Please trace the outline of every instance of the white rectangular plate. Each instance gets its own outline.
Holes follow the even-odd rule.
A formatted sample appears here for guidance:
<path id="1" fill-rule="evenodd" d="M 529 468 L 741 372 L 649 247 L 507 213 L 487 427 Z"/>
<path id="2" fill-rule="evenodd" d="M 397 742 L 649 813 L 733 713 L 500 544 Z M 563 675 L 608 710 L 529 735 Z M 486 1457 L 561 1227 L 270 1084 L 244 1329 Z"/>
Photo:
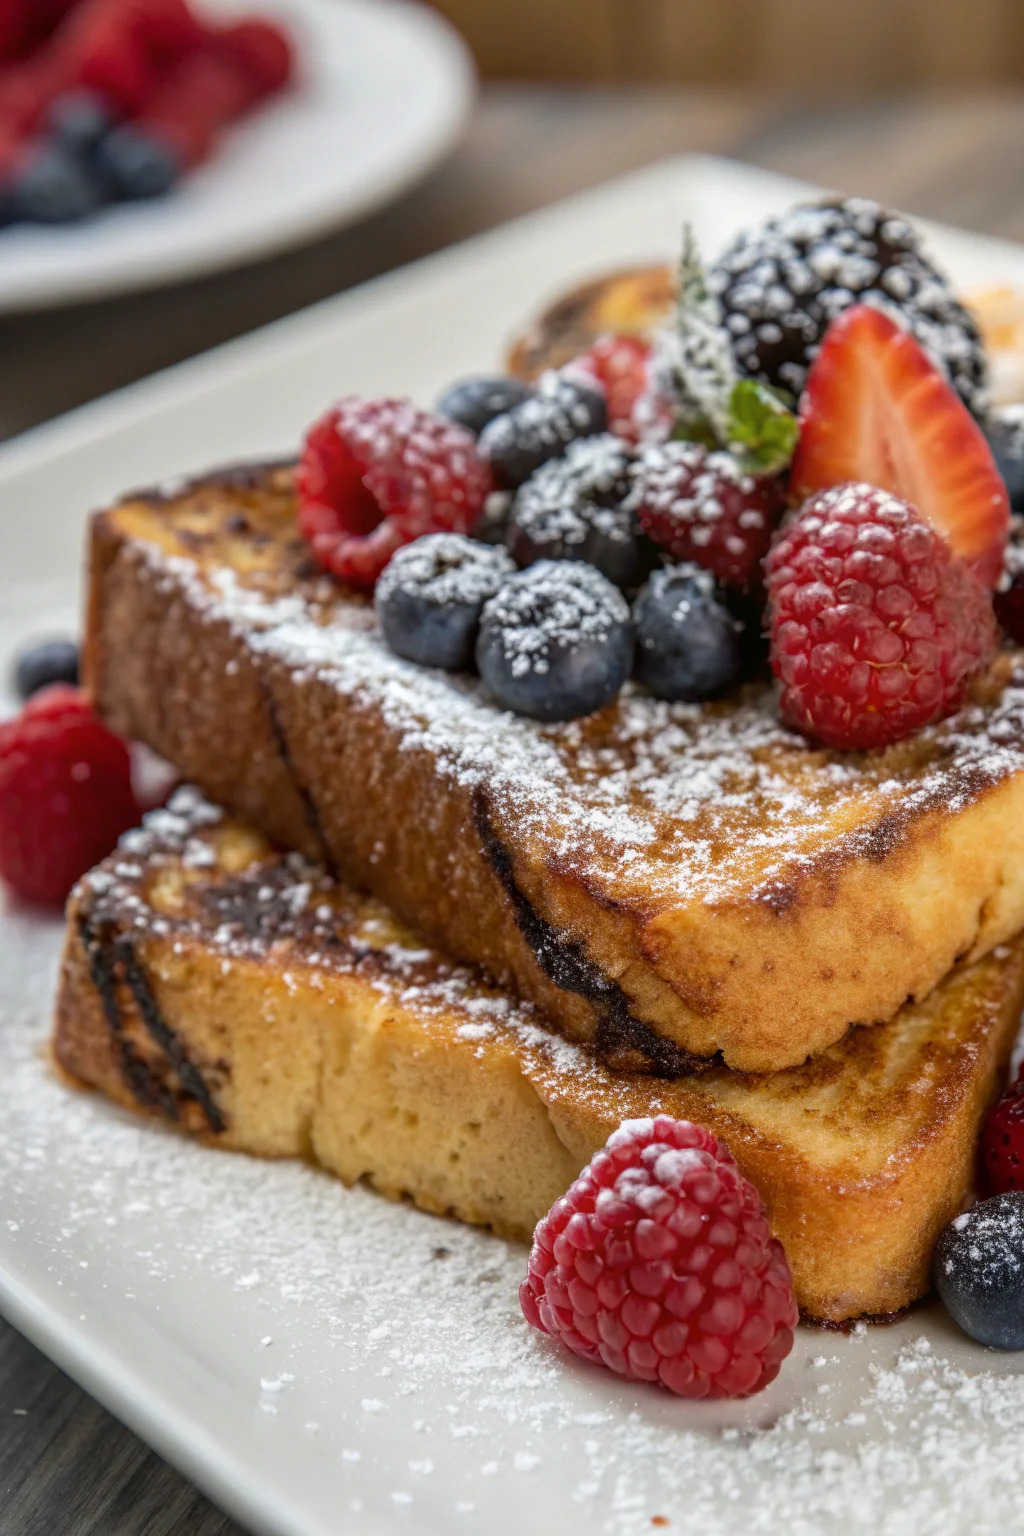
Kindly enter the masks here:
<path id="1" fill-rule="evenodd" d="M 1024 1362 L 970 1345 L 935 1308 L 849 1337 L 804 1329 L 776 1384 L 749 1404 L 689 1405 L 572 1361 L 522 1323 L 516 1300 L 525 1254 L 491 1237 L 340 1186 L 311 1170 L 208 1151 L 60 1084 L 45 1053 L 61 926 L 12 910 L 0 914 L 0 1305 L 16 1325 L 256 1533 L 320 1536 L 341 1532 L 648 1533 L 656 1516 L 690 1532 L 992 1532 L 1024 1523 Z M 672 255 L 685 217 L 710 253 L 738 226 L 784 206 L 808 188 L 725 162 L 691 158 L 662 164 L 376 282 L 31 434 L 0 452 L 0 650 L 5 658 L 21 637 L 75 621 L 85 512 L 130 486 L 222 461 L 292 449 L 306 423 L 343 391 L 409 393 L 426 402 L 453 376 L 494 365 L 509 332 L 561 286 L 619 262 Z M 1024 281 L 1024 250 L 936 228 L 931 245 L 962 285 Z"/>

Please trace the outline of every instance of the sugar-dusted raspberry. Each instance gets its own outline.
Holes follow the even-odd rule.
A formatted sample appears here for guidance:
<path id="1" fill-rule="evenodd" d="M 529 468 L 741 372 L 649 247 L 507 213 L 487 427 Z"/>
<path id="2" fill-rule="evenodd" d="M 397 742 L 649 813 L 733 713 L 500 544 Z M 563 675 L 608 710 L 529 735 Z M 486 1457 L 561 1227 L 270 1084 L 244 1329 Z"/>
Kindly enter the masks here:
<path id="1" fill-rule="evenodd" d="M 721 584 L 748 592 L 760 580 L 760 564 L 769 547 L 772 531 L 783 508 L 783 494 L 778 479 L 748 475 L 729 451 L 710 451 L 696 443 L 672 441 L 663 443 L 652 442 L 642 448 L 633 470 L 633 486 L 628 505 L 649 537 L 678 560 L 691 561 L 709 570 Z"/>
<path id="2" fill-rule="evenodd" d="M 996 1195 L 1015 1190 L 1024 1190 L 1024 1067 L 1017 1079 L 1001 1096 L 989 1112 L 983 1126 L 980 1142 L 981 1164 L 985 1194 Z"/>
<path id="3" fill-rule="evenodd" d="M 298 472 L 299 526 L 321 564 L 346 583 L 371 588 L 396 550 L 424 534 L 438 532 L 470 533 L 492 487 L 490 471 L 477 452 L 475 439 L 465 428 L 403 400 L 346 398 L 319 420 L 306 436 Z"/>
<path id="4" fill-rule="evenodd" d="M 625 334 L 610 334 L 600 338 L 562 370 L 563 375 L 570 377 L 577 376 L 597 383 L 604 392 L 607 404 L 607 431 L 628 442 L 639 442 L 642 433 L 635 415 L 637 404 L 648 388 L 648 364 L 651 353 L 651 343 L 639 337 Z"/>
<path id="5" fill-rule="evenodd" d="M 781 709 L 786 721 L 819 742 L 840 750 L 881 748 L 952 712 L 963 702 L 968 682 L 989 657 L 997 636 L 990 592 L 916 508 L 872 486 L 852 482 L 812 496 L 776 540 L 766 560 L 771 665 L 782 684 Z"/>
<path id="6" fill-rule="evenodd" d="M 783 1246 L 771 1236 L 760 1198 L 714 1135 L 698 1125 L 661 1116 L 625 1122 L 538 1226 L 519 1300 L 527 1320 L 584 1358 L 636 1379 L 658 1382 L 686 1398 L 744 1396 L 759 1390 L 773 1380 L 791 1348 L 798 1314 Z"/>
<path id="7" fill-rule="evenodd" d="M 58 683 L 32 696 L 19 717 L 0 726 L 0 878 L 22 899 L 48 905 L 61 904 L 76 880 L 113 849 L 120 835 L 138 822 L 140 813 L 133 790 L 128 748 L 96 718 L 79 689 Z"/>

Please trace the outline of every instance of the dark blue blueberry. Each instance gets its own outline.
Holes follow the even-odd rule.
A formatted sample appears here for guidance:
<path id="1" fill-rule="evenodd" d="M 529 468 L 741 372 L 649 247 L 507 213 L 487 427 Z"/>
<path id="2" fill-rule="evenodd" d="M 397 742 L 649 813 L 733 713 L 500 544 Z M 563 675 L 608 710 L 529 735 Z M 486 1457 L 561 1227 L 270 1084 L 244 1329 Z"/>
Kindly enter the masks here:
<path id="1" fill-rule="evenodd" d="M 36 643 L 25 649 L 16 657 L 14 671 L 14 686 L 19 697 L 24 701 L 43 688 L 54 683 L 77 684 L 79 679 L 79 647 L 73 640 L 55 639 Z"/>
<path id="2" fill-rule="evenodd" d="M 571 561 L 543 561 L 512 577 L 483 608 L 476 654 L 478 670 L 491 695 L 507 710 L 545 722 L 569 720 L 590 714 L 613 701 L 629 675 L 634 645 L 628 605 L 618 590 L 593 566 Z"/>
<path id="3" fill-rule="evenodd" d="M 573 440 L 602 434 L 607 428 L 607 406 L 602 392 L 551 373 L 543 378 L 535 393 L 509 411 L 494 418 L 480 435 L 480 451 L 489 461 L 497 484 L 506 489 L 517 489 L 544 463 L 561 455 Z"/>
<path id="4" fill-rule="evenodd" d="M 441 397 L 436 408 L 440 414 L 465 427 L 478 436 L 488 424 L 498 416 L 506 413 L 535 394 L 533 387 L 513 378 L 470 378 L 450 386 Z"/>
<path id="5" fill-rule="evenodd" d="M 571 443 L 564 456 L 542 465 L 515 494 L 505 539 L 518 565 L 524 568 L 542 559 L 579 560 L 592 564 L 620 588 L 635 588 L 645 579 L 659 558 L 656 548 L 643 533 L 635 517 L 623 504 L 631 489 L 629 471 L 633 456 L 627 444 L 609 433 Z"/>
<path id="6" fill-rule="evenodd" d="M 138 200 L 161 196 L 170 190 L 183 172 L 180 159 L 171 147 L 131 124 L 125 124 L 113 129 L 97 146 L 94 157 L 97 170 L 113 198 L 127 200 Z"/>
<path id="7" fill-rule="evenodd" d="M 51 141 L 40 146 L 25 165 L 20 169 L 11 186 L 12 206 L 16 216 L 29 222 L 45 224 L 61 224 L 77 222 L 92 214 L 103 201 L 102 188 L 87 168 L 61 145 Z"/>
<path id="8" fill-rule="evenodd" d="M 375 607 L 387 642 L 398 655 L 422 665 L 450 670 L 470 669 L 482 608 L 516 569 L 504 548 L 487 545 L 456 534 L 440 533 L 425 536 L 397 551 L 376 584 Z"/>
<path id="9" fill-rule="evenodd" d="M 505 546 L 512 498 L 512 493 L 505 491 L 494 491 L 486 499 L 484 508 L 473 527 L 472 532 L 473 539 L 489 544 Z"/>
<path id="10" fill-rule="evenodd" d="M 61 94 L 52 103 L 47 116 L 48 125 L 55 141 L 77 157 L 88 156 L 112 127 L 114 119 L 109 104 L 102 95 L 87 89 L 79 89 Z"/>
<path id="11" fill-rule="evenodd" d="M 950 1315 L 971 1338 L 992 1347 L 1007 1350 L 1024 1349 L 1024 1191 L 1012 1191 L 986 1200 L 956 1218 L 942 1232 L 934 1256 L 934 1284 Z"/>
<path id="12" fill-rule="evenodd" d="M 682 701 L 699 701 L 718 695 L 738 679 L 741 661 L 740 626 L 719 597 L 712 575 L 694 564 L 681 564 L 656 570 L 634 604 L 637 647 L 635 674 L 658 698 Z"/>
<path id="13" fill-rule="evenodd" d="M 992 409 L 984 426 L 987 437 L 1000 473 L 1005 481 L 1013 511 L 1024 512 L 1024 404 L 1016 403 Z"/>

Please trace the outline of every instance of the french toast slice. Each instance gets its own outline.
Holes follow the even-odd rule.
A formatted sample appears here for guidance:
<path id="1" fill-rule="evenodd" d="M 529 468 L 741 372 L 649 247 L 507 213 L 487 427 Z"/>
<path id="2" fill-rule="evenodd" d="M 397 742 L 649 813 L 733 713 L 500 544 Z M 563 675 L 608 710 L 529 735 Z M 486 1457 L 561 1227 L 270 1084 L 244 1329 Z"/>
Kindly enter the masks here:
<path id="1" fill-rule="evenodd" d="M 672 1076 L 716 1057 L 743 1071 L 771 1071 L 798 1064 L 840 1039 L 850 1025 L 884 1022 L 909 998 L 923 999 L 957 961 L 977 958 L 1024 928 L 1024 663 L 1004 653 L 961 714 L 879 754 L 818 751 L 779 724 L 772 690 L 758 687 L 716 705 L 666 705 L 627 685 L 618 703 L 585 720 L 549 728 L 499 711 L 474 679 L 433 672 L 397 659 L 382 641 L 371 604 L 317 573 L 296 527 L 292 470 L 283 466 L 230 470 L 173 490 L 137 495 L 94 517 L 85 670 L 98 709 L 116 731 L 148 743 L 216 802 L 381 898 L 432 944 L 519 989 L 570 1039 L 591 1043 L 611 1066 Z"/>
<path id="2" fill-rule="evenodd" d="M 760 1078 L 719 1068 L 673 1081 L 610 1074 L 590 1047 L 570 1045 L 544 1025 L 538 1013 L 427 947 L 381 904 L 333 881 L 298 855 L 277 853 L 258 835 L 184 789 L 80 884 L 70 904 L 56 1022 L 55 1055 L 67 1073 L 132 1109 L 155 1115 L 221 1146 L 273 1157 L 311 1157 L 350 1184 L 364 1176 L 383 1192 L 526 1241 L 536 1222 L 622 1120 L 662 1112 L 699 1121 L 723 1137 L 765 1201 L 773 1230 L 786 1247 L 804 1314 L 831 1322 L 898 1311 L 925 1292 L 933 1243 L 968 1194 L 979 1122 L 1010 1053 L 1024 994 L 1024 941 L 956 971 L 925 1001 L 877 1028 L 856 1030 L 807 1065 Z"/>
<path id="3" fill-rule="evenodd" d="M 547 370 L 562 367 L 592 345 L 598 338 L 609 333 L 648 336 L 670 319 L 677 297 L 677 276 L 672 266 L 657 264 L 616 270 L 571 288 L 551 302 L 511 344 L 506 361 L 509 374 L 532 382 Z"/>

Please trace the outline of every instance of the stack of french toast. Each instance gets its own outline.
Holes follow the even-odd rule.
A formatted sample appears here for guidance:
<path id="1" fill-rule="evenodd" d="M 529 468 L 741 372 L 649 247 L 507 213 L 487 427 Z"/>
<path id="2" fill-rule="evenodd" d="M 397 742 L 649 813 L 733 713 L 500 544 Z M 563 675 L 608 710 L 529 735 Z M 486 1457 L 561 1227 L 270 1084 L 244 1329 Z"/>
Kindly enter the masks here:
<path id="1" fill-rule="evenodd" d="M 927 1292 L 935 1240 L 969 1198 L 981 1118 L 1003 1083 L 1024 996 L 1024 663 L 1008 645 L 989 658 L 955 712 L 883 747 L 840 751 L 783 723 L 772 679 L 756 676 L 703 700 L 667 699 L 629 682 L 604 709 L 549 723 L 500 708 L 471 674 L 414 665 L 383 638 L 371 595 L 325 571 L 299 521 L 302 480 L 292 462 L 234 467 L 173 488 L 135 494 L 93 517 L 84 673 L 97 710 L 113 730 L 167 758 L 185 785 L 76 888 L 70 904 L 54 1048 L 73 1078 L 219 1146 L 270 1157 L 309 1157 L 336 1174 L 522 1241 L 621 1121 L 662 1113 L 701 1123 L 727 1143 L 786 1249 L 802 1314 L 830 1325 L 896 1313 Z M 535 337 L 517 348 L 521 374 L 545 345 Z"/>

